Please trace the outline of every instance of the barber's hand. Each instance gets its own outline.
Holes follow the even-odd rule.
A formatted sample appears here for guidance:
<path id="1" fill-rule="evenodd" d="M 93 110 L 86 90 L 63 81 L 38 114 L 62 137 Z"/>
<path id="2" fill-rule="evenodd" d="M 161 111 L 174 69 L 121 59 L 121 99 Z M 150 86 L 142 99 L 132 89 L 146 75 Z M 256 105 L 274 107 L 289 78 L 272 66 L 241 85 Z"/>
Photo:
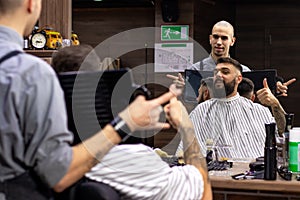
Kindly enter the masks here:
<path id="1" fill-rule="evenodd" d="M 296 80 L 297 79 L 293 78 L 288 81 L 284 83 L 281 83 L 279 80 L 276 84 L 277 88 L 277 93 L 282 93 L 278 96 L 288 96 L 287 92 L 288 88 L 288 84 L 289 85 L 295 82 Z"/>
<path id="2" fill-rule="evenodd" d="M 185 83 L 185 81 L 181 74 L 182 73 L 178 73 L 178 76 L 174 76 L 169 74 L 165 75 L 169 78 L 172 79 L 174 84 L 176 84 L 177 87 L 184 87 Z"/>
<path id="3" fill-rule="evenodd" d="M 274 96 L 268 86 L 268 85 L 266 77 L 263 81 L 263 86 L 265 87 L 261 89 L 256 92 L 257 97 L 260 102 L 264 105 L 267 106 L 271 106 L 271 107 L 279 104 L 279 103 L 278 99 Z"/>
<path id="4" fill-rule="evenodd" d="M 186 109 L 180 101 L 178 101 L 176 97 L 175 97 L 171 99 L 169 104 L 164 107 L 164 112 L 165 110 L 166 117 L 171 125 L 176 129 L 178 129 L 181 125 L 183 121 L 186 122 L 189 120 L 189 117 Z"/>
<path id="5" fill-rule="evenodd" d="M 140 95 L 123 111 L 119 115 L 126 123 L 132 132 L 139 130 L 161 129 L 170 128 L 170 125 L 167 123 L 162 123 L 157 120 L 159 120 L 160 114 L 163 110 L 161 104 L 168 102 L 172 98 L 177 96 L 181 94 L 182 90 L 176 88 L 175 84 L 172 84 L 169 89 L 169 92 L 166 93 L 157 98 L 147 101 L 144 96 Z"/>

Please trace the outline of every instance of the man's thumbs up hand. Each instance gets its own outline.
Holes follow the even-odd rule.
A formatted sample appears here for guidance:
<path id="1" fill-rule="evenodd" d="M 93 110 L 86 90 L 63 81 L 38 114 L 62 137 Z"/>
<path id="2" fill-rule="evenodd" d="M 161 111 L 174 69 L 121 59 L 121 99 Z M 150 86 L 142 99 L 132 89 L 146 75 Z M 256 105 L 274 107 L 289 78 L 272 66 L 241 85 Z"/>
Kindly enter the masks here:
<path id="1" fill-rule="evenodd" d="M 267 80 L 268 79 L 264 78 L 263 83 L 264 88 L 268 88 L 269 90 L 268 82 L 267 84 Z"/>
<path id="2" fill-rule="evenodd" d="M 258 100 L 264 105 L 267 106 L 274 106 L 279 104 L 279 103 L 278 99 L 274 96 L 269 88 L 266 77 L 263 81 L 263 85 L 264 87 L 256 92 Z"/>

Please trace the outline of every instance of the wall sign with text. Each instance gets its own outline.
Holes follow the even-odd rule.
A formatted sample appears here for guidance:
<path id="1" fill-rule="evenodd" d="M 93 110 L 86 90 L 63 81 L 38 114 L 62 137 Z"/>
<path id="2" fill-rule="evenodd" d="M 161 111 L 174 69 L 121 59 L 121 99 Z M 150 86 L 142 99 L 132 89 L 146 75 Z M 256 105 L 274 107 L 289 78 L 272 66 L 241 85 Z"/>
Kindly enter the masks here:
<path id="1" fill-rule="evenodd" d="M 155 46 L 155 72 L 183 72 L 183 71 L 191 66 L 193 61 L 193 43 L 156 43 Z"/>

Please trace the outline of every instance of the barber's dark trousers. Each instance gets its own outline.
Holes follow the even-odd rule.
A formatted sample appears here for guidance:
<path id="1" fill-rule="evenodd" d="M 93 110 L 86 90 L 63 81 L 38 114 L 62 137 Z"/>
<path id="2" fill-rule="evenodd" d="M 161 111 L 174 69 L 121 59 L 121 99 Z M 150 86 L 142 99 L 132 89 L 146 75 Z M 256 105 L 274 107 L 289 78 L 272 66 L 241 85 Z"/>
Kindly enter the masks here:
<path id="1" fill-rule="evenodd" d="M 27 172 L 13 179 L 5 181 L 6 182 L 0 182 L 0 200 L 51 200 L 51 191 L 45 187 L 43 185 L 37 181 Z"/>

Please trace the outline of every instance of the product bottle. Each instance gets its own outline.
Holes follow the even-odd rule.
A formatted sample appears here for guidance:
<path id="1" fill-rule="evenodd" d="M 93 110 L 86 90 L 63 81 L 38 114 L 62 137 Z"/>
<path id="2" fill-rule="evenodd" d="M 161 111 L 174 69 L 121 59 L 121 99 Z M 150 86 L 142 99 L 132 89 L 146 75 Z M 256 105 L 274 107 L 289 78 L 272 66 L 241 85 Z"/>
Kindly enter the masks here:
<path id="1" fill-rule="evenodd" d="M 265 124 L 266 132 L 266 136 L 264 152 L 264 168 L 265 166 L 264 173 L 264 179 L 267 180 L 276 180 L 277 170 L 277 159 L 276 161 L 277 150 L 275 134 L 275 131 L 276 123 L 272 123 L 268 124 Z"/>
<path id="2" fill-rule="evenodd" d="M 207 139 L 206 142 L 206 149 L 207 147 L 206 152 L 206 159 L 207 163 L 210 163 L 208 162 L 213 161 L 213 140 L 211 139 Z"/>
<path id="3" fill-rule="evenodd" d="M 291 128 L 292 130 L 294 118 L 294 114 L 292 113 L 288 113 L 290 114 L 285 114 L 286 124 L 284 134 L 285 141 L 284 142 L 284 156 L 283 154 L 285 166 L 287 166 L 289 162 L 289 133 Z"/>
<path id="4" fill-rule="evenodd" d="M 283 167 L 287 166 L 286 161 L 286 151 L 285 142 L 285 138 L 283 135 L 282 137 L 277 134 L 276 137 L 277 154 L 277 165 L 278 167 L 282 166 Z"/>
<path id="5" fill-rule="evenodd" d="M 293 172 L 294 173 L 299 173 L 300 171 L 300 160 L 299 156 L 300 150 L 300 128 L 298 127 L 294 127 L 290 130 L 289 135 L 289 170 Z"/>

